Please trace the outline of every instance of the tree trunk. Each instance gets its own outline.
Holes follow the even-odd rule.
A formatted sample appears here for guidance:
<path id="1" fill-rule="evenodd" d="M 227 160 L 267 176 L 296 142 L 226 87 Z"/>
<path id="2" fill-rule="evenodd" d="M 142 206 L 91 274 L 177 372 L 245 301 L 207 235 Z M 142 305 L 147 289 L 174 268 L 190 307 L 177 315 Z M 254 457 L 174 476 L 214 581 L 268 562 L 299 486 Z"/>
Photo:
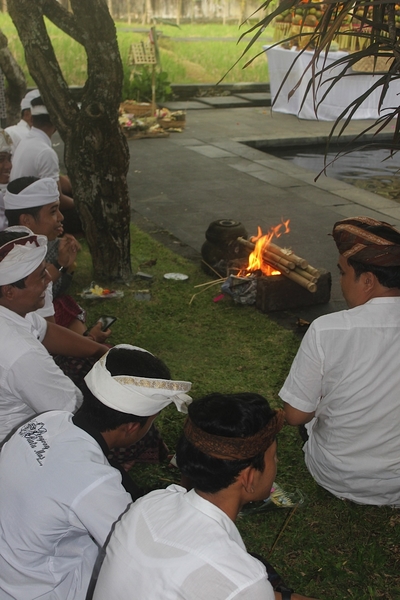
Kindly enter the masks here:
<path id="1" fill-rule="evenodd" d="M 8 47 L 8 41 L 6 36 L 0 30 L 0 67 L 8 83 L 8 87 L 6 90 L 7 116 L 7 126 L 17 123 L 20 119 L 21 114 L 20 103 L 26 92 L 27 85 L 23 71 L 15 60 Z"/>
<path id="2" fill-rule="evenodd" d="M 128 145 L 118 123 L 118 111 L 121 95 L 123 76 L 122 64 L 117 43 L 115 27 L 108 10 L 106 0 L 70 0 L 72 13 L 67 11 L 55 0 L 9 0 L 9 11 L 25 50 L 27 64 L 30 72 L 37 84 L 51 117 L 65 143 L 65 163 L 73 188 L 73 194 L 93 260 L 94 276 L 100 279 L 128 281 L 131 277 L 130 250 L 130 203 L 126 179 L 129 163 Z M 88 63 L 88 77 L 83 90 L 81 108 L 74 101 L 60 69 L 43 20 L 44 15 L 85 47 Z"/>

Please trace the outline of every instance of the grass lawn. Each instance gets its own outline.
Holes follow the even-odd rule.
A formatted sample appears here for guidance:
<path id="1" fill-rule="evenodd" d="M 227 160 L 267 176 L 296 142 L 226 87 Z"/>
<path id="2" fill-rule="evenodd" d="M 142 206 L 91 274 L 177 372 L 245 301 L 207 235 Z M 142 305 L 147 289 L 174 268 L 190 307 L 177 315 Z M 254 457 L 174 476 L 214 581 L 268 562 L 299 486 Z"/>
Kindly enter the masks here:
<path id="1" fill-rule="evenodd" d="M 195 25 L 191 24 L 183 25 L 179 28 L 166 24 L 161 24 L 157 27 L 163 34 L 159 42 L 162 69 L 168 73 L 169 81 L 173 83 L 217 83 L 239 58 L 246 45 L 244 41 L 237 43 L 240 35 L 246 31 L 246 27 L 239 28 L 235 25 L 201 24 Z M 49 34 L 65 78 L 69 85 L 83 85 L 86 78 L 86 56 L 82 47 L 58 29 L 51 23 L 47 21 Z M 258 56 L 248 68 L 243 69 L 244 64 L 252 57 L 262 51 L 262 46 L 272 38 L 272 29 L 267 29 L 260 38 L 252 51 L 229 74 L 224 81 L 228 83 L 237 82 L 268 82 L 267 62 L 264 55 Z M 135 24 L 116 23 L 119 47 L 124 65 L 128 65 L 129 45 L 148 39 L 148 27 Z M 29 86 L 35 85 L 26 68 L 23 49 L 10 17 L 5 13 L 0 13 L 0 28 L 7 37 L 11 51 L 25 72 Z M 245 37 L 248 42 L 250 37 Z"/>
<path id="2" fill-rule="evenodd" d="M 215 303 L 211 300 L 218 292 L 218 286 L 199 295 L 189 304 L 193 294 L 200 289 L 193 287 L 208 280 L 197 265 L 173 253 L 132 225 L 132 263 L 134 272 L 139 269 L 153 275 L 152 286 L 141 280 L 123 288 L 124 298 L 117 300 L 77 300 L 88 310 L 90 324 L 101 314 L 113 314 L 119 318 L 113 326 L 112 343 L 126 342 L 142 346 L 161 357 L 170 368 L 174 378 L 193 381 L 192 396 L 196 398 L 213 391 L 227 392 L 251 391 L 263 394 L 275 408 L 281 405 L 278 394 L 299 344 L 297 336 L 279 326 L 254 308 L 232 304 L 230 299 Z M 296 510 L 276 545 L 270 560 L 293 587 L 300 592 L 322 600 L 400 600 L 400 512 L 389 508 L 361 506 L 338 500 L 315 484 L 304 465 L 299 436 L 295 428 L 286 427 L 278 438 L 279 459 L 277 480 L 284 488 L 301 490 L 307 500 Z M 239 518 L 238 525 L 248 548 L 267 557 L 289 514 L 289 509 L 277 509 L 266 513 Z M 179 482 L 179 473 L 165 465 L 136 465 L 132 471 L 145 487 L 164 487 L 171 482 Z M 161 413 L 157 423 L 172 452 L 180 433 L 183 419 L 171 406 Z M 73 291 L 76 295 L 91 282 L 91 266 L 89 254 L 85 248 L 78 259 L 78 268 L 74 278 Z M 190 277 L 187 282 L 171 282 L 162 278 L 165 272 L 184 272 Z M 151 301 L 135 301 L 133 292 L 147 287 L 151 290 Z M 153 266 L 145 265 L 149 261 L 157 261 Z"/>

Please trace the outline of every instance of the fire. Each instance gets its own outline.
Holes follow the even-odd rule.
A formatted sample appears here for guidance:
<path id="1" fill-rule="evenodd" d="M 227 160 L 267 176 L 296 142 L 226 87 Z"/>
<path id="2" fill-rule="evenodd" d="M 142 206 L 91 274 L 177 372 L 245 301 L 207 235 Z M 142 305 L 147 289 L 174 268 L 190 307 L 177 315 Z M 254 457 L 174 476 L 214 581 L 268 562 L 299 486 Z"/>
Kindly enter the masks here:
<path id="1" fill-rule="evenodd" d="M 282 235 L 290 232 L 289 224 L 291 219 L 284 221 L 283 219 L 280 224 L 271 228 L 267 234 L 263 235 L 261 228 L 258 225 L 258 231 L 257 236 L 250 238 L 251 242 L 255 243 L 255 247 L 249 256 L 247 268 L 239 273 L 239 276 L 249 276 L 253 271 L 261 270 L 263 274 L 268 276 L 273 275 L 281 275 L 280 271 L 275 269 L 265 262 L 263 255 L 267 250 L 273 238 L 278 238 Z"/>

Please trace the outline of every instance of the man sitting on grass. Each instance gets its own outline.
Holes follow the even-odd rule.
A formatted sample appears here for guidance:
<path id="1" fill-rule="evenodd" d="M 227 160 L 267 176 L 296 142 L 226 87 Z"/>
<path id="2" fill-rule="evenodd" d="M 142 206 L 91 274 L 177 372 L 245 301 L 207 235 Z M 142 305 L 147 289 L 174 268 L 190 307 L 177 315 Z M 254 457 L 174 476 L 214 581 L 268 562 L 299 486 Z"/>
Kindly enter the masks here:
<path id="1" fill-rule="evenodd" d="M 400 505 L 400 404 L 399 400 L 400 374 L 398 359 L 400 352 L 400 232 L 388 224 L 366 217 L 354 217 L 337 222 L 333 229 L 333 236 L 339 251 L 339 265 L 342 293 L 350 309 L 319 317 L 312 323 L 303 340 L 280 395 L 284 402 L 287 421 L 293 425 L 307 424 L 309 438 L 304 447 L 306 465 L 317 483 L 336 496 L 362 504 L 381 505 Z"/>
<path id="2" fill-rule="evenodd" d="M 163 362 L 143 349 L 120 344 L 109 351 L 107 355 L 101 358 L 86 377 L 87 389 L 81 409 L 74 417 L 70 412 L 52 411 L 40 415 L 21 427 L 4 446 L 0 454 L 0 593 L 2 599 L 34 600 L 38 599 L 85 600 L 95 563 L 114 523 L 139 493 L 127 474 L 121 481 L 121 474 L 109 464 L 106 456 L 112 447 L 136 443 L 144 436 L 161 410 L 172 402 L 183 412 L 191 399 L 186 393 L 192 387 L 189 382 L 171 381 L 169 370 Z M 118 597 L 112 594 L 108 600 Z"/>
<path id="3" fill-rule="evenodd" d="M 48 241 L 48 247 L 45 259 L 47 271 L 51 277 L 51 282 L 46 291 L 46 299 L 45 306 L 37 312 L 49 321 L 55 322 L 80 334 L 85 335 L 100 343 L 104 343 L 112 331 L 102 332 L 100 323 L 93 327 L 89 333 L 85 324 L 85 311 L 69 296 L 62 294 L 55 298 L 54 290 L 66 290 L 72 279 L 69 273 L 73 268 L 80 245 L 71 234 L 63 234 L 63 224 L 64 218 L 60 210 L 59 190 L 56 181 L 50 177 L 39 179 L 35 177 L 22 177 L 12 181 L 7 187 L 4 199 L 6 217 L 10 226 L 26 226 L 36 234 L 45 235 Z"/>
<path id="4" fill-rule="evenodd" d="M 276 473 L 276 436 L 285 422 L 283 411 L 272 411 L 264 397 L 254 394 L 241 394 L 231 395 L 213 394 L 191 404 L 183 435 L 177 446 L 177 463 L 183 475 L 192 481 L 195 488 L 188 492 L 177 484 L 152 492 L 135 503 L 116 526 L 107 549 L 107 555 L 100 572 L 93 600 L 132 600 L 136 599 L 167 600 L 245 600 L 300 600 L 306 597 L 288 591 L 273 590 L 263 563 L 248 553 L 234 523 L 240 510 L 246 503 L 261 500 L 269 496 Z"/>
<path id="5" fill-rule="evenodd" d="M 26 227 L 13 227 L 0 232 L 0 442 L 13 430 L 22 423 L 37 414 L 46 410 L 57 409 L 74 411 L 83 399 L 80 392 L 73 383 L 56 365 L 49 353 L 80 357 L 92 357 L 97 359 L 107 351 L 107 347 L 53 323 L 49 323 L 34 312 L 44 305 L 46 288 L 50 280 L 44 261 L 47 249 L 47 240 L 45 236 L 35 235 Z"/>

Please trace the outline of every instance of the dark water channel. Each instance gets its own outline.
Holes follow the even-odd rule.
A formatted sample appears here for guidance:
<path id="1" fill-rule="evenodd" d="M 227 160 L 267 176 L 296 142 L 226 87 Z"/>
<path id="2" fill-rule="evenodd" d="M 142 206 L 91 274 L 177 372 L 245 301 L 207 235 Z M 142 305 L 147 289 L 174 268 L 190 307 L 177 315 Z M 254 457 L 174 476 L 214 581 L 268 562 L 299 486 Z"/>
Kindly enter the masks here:
<path id="1" fill-rule="evenodd" d="M 400 202 L 400 153 L 394 154 L 392 158 L 388 149 L 359 149 L 340 157 L 327 167 L 326 174 L 331 177 L 391 199 Z M 265 148 L 260 149 L 279 158 L 293 162 L 297 166 L 319 173 L 324 168 L 325 146 Z M 331 163 L 337 155 L 337 152 L 331 152 L 327 154 L 326 163 Z"/>

